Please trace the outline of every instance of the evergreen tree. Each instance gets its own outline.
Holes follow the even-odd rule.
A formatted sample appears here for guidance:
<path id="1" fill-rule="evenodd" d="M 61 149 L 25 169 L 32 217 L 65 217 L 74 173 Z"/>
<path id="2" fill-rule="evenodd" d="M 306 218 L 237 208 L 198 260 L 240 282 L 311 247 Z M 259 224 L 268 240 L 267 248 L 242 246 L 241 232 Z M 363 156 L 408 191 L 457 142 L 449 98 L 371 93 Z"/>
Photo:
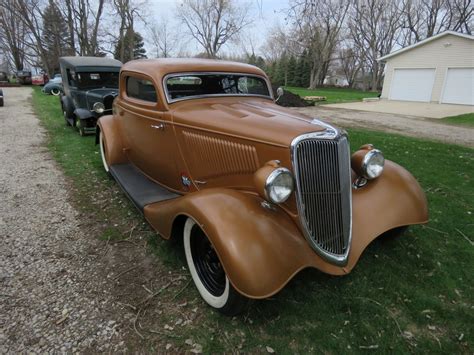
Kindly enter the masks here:
<path id="1" fill-rule="evenodd" d="M 287 81 L 286 85 L 291 86 L 297 86 L 296 73 L 297 66 L 297 62 L 296 57 L 292 55 L 289 59 L 287 63 Z"/>
<path id="2" fill-rule="evenodd" d="M 284 53 L 280 58 L 276 64 L 274 74 L 274 81 L 275 85 L 280 86 L 287 86 L 288 80 L 288 59 L 286 53 Z"/>
<path id="3" fill-rule="evenodd" d="M 275 62 L 271 62 L 266 65 L 266 72 L 271 81 L 272 85 L 275 85 Z"/>
<path id="4" fill-rule="evenodd" d="M 295 74 L 295 79 L 296 85 L 294 86 L 303 87 L 308 87 L 309 85 L 310 73 L 310 66 L 308 53 L 305 49 L 302 54 L 300 58 L 298 60 L 296 69 Z"/>
<path id="5" fill-rule="evenodd" d="M 136 32 L 128 28 L 124 36 L 123 41 L 118 41 L 115 48 L 114 55 L 115 58 L 122 61 L 124 63 L 134 59 L 143 59 L 147 58 L 146 51 L 144 47 L 144 43 L 143 38 L 140 33 Z M 121 51 L 121 45 L 124 45 L 123 57 L 122 59 L 120 55 Z M 130 48 L 132 50 L 126 50 Z"/>
<path id="6" fill-rule="evenodd" d="M 66 22 L 59 9 L 53 0 L 50 0 L 42 16 L 43 24 L 43 41 L 47 54 L 45 57 L 48 58 L 46 62 L 42 63 L 43 68 L 49 76 L 53 76 L 54 74 L 59 72 L 59 57 L 74 54 L 74 49 L 69 48 L 70 39 L 69 37 L 69 33 Z"/>

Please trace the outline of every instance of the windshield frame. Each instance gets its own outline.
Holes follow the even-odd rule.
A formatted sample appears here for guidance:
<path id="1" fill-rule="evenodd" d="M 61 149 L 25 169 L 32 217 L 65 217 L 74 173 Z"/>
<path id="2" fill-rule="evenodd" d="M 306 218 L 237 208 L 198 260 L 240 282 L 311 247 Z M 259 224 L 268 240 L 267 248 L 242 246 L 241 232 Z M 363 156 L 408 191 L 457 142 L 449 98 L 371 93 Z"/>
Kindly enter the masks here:
<path id="1" fill-rule="evenodd" d="M 268 79 L 261 75 L 249 73 L 241 72 L 233 72 L 211 71 L 205 71 L 201 72 L 187 72 L 171 73 L 164 76 L 162 82 L 163 87 L 166 99 L 169 104 L 181 101 L 206 98 L 213 97 L 257 97 L 269 99 L 274 101 L 273 91 L 270 83 Z M 167 84 L 167 80 L 174 77 L 187 76 L 192 76 L 194 75 L 238 75 L 257 78 L 262 80 L 266 83 L 269 95 L 250 94 L 237 94 L 233 93 L 229 94 L 210 94 L 189 96 L 178 98 L 173 99 L 169 94 Z"/>
<path id="2" fill-rule="evenodd" d="M 75 71 L 76 78 L 78 74 L 88 74 L 86 75 L 95 74 L 116 74 L 117 78 L 115 86 L 111 86 L 107 85 L 107 86 L 102 85 L 88 86 L 84 86 L 80 85 L 80 80 L 76 79 L 76 84 L 74 87 L 79 90 L 82 91 L 86 91 L 105 88 L 106 89 L 113 89 L 118 90 L 120 79 L 120 72 L 116 71 Z"/>

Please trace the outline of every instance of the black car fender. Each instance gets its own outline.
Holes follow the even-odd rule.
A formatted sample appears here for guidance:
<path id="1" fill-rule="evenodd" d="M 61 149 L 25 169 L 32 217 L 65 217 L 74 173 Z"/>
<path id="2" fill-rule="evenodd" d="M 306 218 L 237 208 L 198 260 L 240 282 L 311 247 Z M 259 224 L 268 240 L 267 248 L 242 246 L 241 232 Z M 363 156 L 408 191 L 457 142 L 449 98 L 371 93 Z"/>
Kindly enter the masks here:
<path id="1" fill-rule="evenodd" d="M 67 96 L 66 95 L 62 95 L 60 99 L 61 101 L 61 105 L 66 118 L 72 118 L 74 114 L 74 106 L 71 99 Z"/>
<path id="2" fill-rule="evenodd" d="M 89 110 L 80 108 L 78 108 L 74 110 L 74 114 L 77 119 L 83 120 L 87 119 L 94 118 L 96 117 L 94 113 Z"/>

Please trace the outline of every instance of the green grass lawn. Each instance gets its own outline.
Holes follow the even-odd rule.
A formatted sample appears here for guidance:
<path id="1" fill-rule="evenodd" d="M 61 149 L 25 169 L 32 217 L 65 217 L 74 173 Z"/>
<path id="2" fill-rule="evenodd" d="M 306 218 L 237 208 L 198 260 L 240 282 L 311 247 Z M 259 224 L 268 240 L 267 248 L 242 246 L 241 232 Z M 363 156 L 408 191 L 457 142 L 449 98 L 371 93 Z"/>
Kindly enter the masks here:
<path id="1" fill-rule="evenodd" d="M 386 157 L 406 167 L 419 180 L 427 195 L 430 211 L 430 223 L 425 226 L 413 226 L 403 237 L 378 239 L 370 245 L 351 274 L 343 277 L 331 277 L 314 270 L 303 271 L 278 294 L 270 299 L 253 303 L 247 312 L 241 316 L 232 318 L 222 316 L 203 305 L 195 288 L 191 286 L 182 292 L 160 295 L 160 303 L 169 305 L 160 317 L 174 325 L 176 304 L 186 302 L 200 304 L 198 321 L 183 327 L 176 327 L 167 341 L 183 351 L 190 348 L 183 344 L 188 337 L 203 345 L 205 352 L 266 352 L 267 345 L 279 353 L 327 353 L 334 354 L 375 351 L 379 353 L 473 353 L 474 312 L 474 245 L 474 150 L 467 148 L 377 132 L 349 129 L 352 148 L 371 142 L 385 152 Z M 72 128 L 65 126 L 60 110 L 58 98 L 41 94 L 40 88 L 34 88 L 33 105 L 47 133 L 47 144 L 53 155 L 74 187 L 71 192 L 77 208 L 83 213 L 99 216 L 104 233 L 94 236 L 102 240 L 111 229 L 120 229 L 122 225 L 140 224 L 143 220 L 103 171 L 98 150 L 92 137 L 81 138 Z M 150 253 L 158 260 L 168 257 L 164 272 L 181 269 L 186 263 L 183 257 L 175 257 L 176 253 L 171 244 L 155 237 Z M 156 338 L 137 338 L 130 350 L 155 351 Z M 96 192 L 114 190 L 109 209 L 103 209 L 95 201 Z M 168 337 L 162 329 L 160 337 Z M 347 99 L 357 95 L 348 93 Z"/>
<path id="2" fill-rule="evenodd" d="M 441 122 L 451 124 L 457 125 L 474 127 L 474 111 L 473 113 L 469 113 L 456 116 L 444 117 L 441 121 Z"/>
<path id="3" fill-rule="evenodd" d="M 285 89 L 302 97 L 309 96 L 325 96 L 328 100 L 319 102 L 316 104 L 327 104 L 349 102 L 360 101 L 364 98 L 377 97 L 378 92 L 363 91 L 359 90 L 343 88 L 320 88 L 313 90 L 311 90 L 299 87 L 285 87 Z"/>

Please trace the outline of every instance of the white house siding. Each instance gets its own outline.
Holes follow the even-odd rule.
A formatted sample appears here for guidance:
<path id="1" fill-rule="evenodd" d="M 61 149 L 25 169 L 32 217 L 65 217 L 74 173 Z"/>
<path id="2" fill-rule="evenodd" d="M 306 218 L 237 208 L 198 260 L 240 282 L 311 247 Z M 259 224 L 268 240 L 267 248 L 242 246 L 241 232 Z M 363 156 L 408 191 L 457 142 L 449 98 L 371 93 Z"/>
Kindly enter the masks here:
<path id="1" fill-rule="evenodd" d="M 394 56 L 386 59 L 385 78 L 381 98 L 388 98 L 393 75 L 395 69 L 406 68 L 436 68 L 435 76 L 431 98 L 431 102 L 440 102 L 443 90 L 443 86 L 448 68 L 474 68 L 474 40 L 453 35 L 449 34 Z"/>

